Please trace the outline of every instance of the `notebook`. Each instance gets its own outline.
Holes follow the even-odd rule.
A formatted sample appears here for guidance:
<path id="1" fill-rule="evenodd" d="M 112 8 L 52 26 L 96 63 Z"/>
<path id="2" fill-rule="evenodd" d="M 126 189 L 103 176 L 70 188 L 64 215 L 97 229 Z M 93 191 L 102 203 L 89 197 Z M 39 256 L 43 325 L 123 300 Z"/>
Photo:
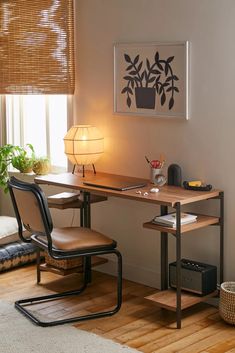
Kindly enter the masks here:
<path id="1" fill-rule="evenodd" d="M 142 180 L 138 179 L 130 179 L 123 177 L 114 178 L 104 177 L 99 177 L 99 178 L 92 180 L 88 181 L 90 180 L 83 181 L 83 184 L 90 186 L 98 187 L 103 188 L 116 190 L 120 191 L 131 190 L 129 189 L 140 188 L 146 186 L 146 182 Z"/>

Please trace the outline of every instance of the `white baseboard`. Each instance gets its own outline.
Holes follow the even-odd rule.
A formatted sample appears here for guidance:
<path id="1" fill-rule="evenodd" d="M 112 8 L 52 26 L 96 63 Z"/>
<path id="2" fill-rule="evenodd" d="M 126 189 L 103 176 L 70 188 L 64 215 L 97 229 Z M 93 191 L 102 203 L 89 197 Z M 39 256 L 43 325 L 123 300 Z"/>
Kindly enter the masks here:
<path id="1" fill-rule="evenodd" d="M 158 289 L 160 289 L 160 282 L 161 284 L 160 276 L 160 272 L 159 268 L 158 268 L 154 271 L 150 269 L 141 267 L 134 265 L 126 263 L 123 263 L 123 278 L 129 280 L 152 287 Z M 113 259 L 109 259 L 108 263 L 105 264 L 97 267 L 95 270 L 105 273 L 113 275 L 116 275 L 117 267 L 116 263 Z"/>

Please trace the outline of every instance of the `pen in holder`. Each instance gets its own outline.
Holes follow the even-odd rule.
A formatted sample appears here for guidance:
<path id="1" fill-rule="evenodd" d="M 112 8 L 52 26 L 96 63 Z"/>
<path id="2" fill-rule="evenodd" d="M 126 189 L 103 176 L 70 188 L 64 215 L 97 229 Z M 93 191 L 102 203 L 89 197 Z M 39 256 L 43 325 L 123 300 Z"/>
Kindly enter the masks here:
<path id="1" fill-rule="evenodd" d="M 150 161 L 145 155 L 145 158 L 150 167 L 150 182 L 160 187 L 164 185 L 165 184 L 167 180 L 166 178 L 162 173 L 162 169 L 164 165 L 165 161 L 161 156 L 160 160 L 154 160 Z"/>

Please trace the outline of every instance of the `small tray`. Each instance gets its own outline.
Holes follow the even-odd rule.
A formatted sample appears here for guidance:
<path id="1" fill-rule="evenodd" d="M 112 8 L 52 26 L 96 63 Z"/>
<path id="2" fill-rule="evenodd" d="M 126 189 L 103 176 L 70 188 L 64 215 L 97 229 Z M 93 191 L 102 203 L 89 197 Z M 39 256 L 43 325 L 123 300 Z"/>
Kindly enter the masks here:
<path id="1" fill-rule="evenodd" d="M 184 188 L 188 190 L 199 191 L 210 191 L 212 189 L 212 185 L 210 184 L 208 184 L 204 186 L 189 186 L 188 182 L 186 181 L 184 181 L 183 184 Z"/>

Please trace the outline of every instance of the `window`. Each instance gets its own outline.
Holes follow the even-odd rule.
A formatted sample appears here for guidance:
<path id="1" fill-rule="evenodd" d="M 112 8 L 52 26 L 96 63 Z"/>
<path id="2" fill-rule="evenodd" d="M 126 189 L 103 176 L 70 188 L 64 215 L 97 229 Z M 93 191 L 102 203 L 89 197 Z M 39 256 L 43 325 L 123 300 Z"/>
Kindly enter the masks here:
<path id="1" fill-rule="evenodd" d="M 28 143 L 34 145 L 36 156 L 49 156 L 52 166 L 65 169 L 67 165 L 67 160 L 63 150 L 63 138 L 67 130 L 67 107 L 70 95 L 74 93 L 75 85 L 74 42 L 74 0 L 42 0 L 38 1 L 24 0 L 5 0 L 0 2 L 0 51 L 1 55 L 0 76 L 0 144 L 9 143 L 24 146 Z"/>
<path id="2" fill-rule="evenodd" d="M 6 142 L 11 144 L 24 146 L 28 143 L 31 143 L 34 147 L 36 156 L 49 156 L 51 163 L 53 171 L 61 171 L 67 169 L 67 159 L 64 153 L 64 147 L 63 138 L 67 131 L 67 127 L 68 95 L 5 95 L 6 135 Z"/>

